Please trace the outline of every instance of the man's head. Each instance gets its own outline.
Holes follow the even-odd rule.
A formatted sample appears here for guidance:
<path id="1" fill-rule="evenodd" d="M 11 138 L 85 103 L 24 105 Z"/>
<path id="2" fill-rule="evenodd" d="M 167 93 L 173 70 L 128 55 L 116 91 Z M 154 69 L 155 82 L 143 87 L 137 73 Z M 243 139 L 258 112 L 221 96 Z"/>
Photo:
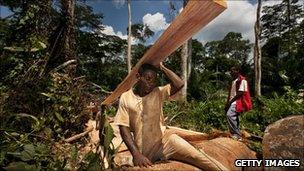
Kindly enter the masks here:
<path id="1" fill-rule="evenodd" d="M 240 75 L 240 70 L 239 66 L 233 66 L 232 68 L 231 66 L 230 72 L 231 76 L 235 79 Z"/>
<path id="2" fill-rule="evenodd" d="M 158 69 L 154 66 L 150 64 L 144 64 L 139 68 L 137 76 L 138 80 L 139 78 L 138 84 L 140 89 L 146 94 L 150 93 L 157 85 L 157 77 Z"/>

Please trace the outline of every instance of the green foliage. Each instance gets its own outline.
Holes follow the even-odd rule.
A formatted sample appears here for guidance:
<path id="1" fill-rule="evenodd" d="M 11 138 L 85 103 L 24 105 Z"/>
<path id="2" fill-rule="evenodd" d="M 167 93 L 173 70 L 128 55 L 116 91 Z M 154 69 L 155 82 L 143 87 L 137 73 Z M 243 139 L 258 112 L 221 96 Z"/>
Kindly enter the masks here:
<path id="1" fill-rule="evenodd" d="M 136 23 L 131 26 L 131 35 L 135 38 L 144 43 L 146 40 L 147 39 L 153 36 L 154 34 L 155 33 L 151 30 L 150 29 L 147 25 L 144 25 L 140 23 Z M 127 31 L 128 33 L 128 28 Z"/>
<path id="2" fill-rule="evenodd" d="M 44 97 L 45 104 L 47 112 L 47 117 L 43 118 L 46 125 L 52 125 L 51 129 L 55 131 L 58 135 L 63 136 L 69 136 L 73 132 L 79 132 L 79 130 L 83 130 L 84 126 L 83 124 L 89 119 L 88 115 L 84 113 L 85 104 L 85 100 L 83 96 L 85 95 L 82 89 L 84 88 L 84 79 L 74 79 L 67 74 L 54 73 L 52 76 L 52 81 L 48 88 L 46 92 L 41 93 Z"/>
<path id="3" fill-rule="evenodd" d="M 79 167 L 79 171 L 97 171 L 101 170 L 100 159 L 98 154 L 97 153 L 89 152 L 84 158 L 84 160 L 80 168 Z"/>
<path id="4" fill-rule="evenodd" d="M 171 102 L 165 103 L 164 112 L 165 117 L 168 117 L 167 124 L 178 126 L 184 128 L 208 133 L 214 129 L 219 129 L 223 131 L 228 131 L 228 125 L 226 115 L 224 112 L 224 107 L 227 96 L 226 92 L 216 91 L 208 95 L 208 99 L 201 101 L 192 101 L 186 104 L 180 104 L 176 102 Z M 304 108 L 303 99 L 296 94 L 298 93 L 289 88 L 286 94 L 282 96 L 274 94 L 272 98 L 264 96 L 257 99 L 253 97 L 253 105 L 254 107 L 251 111 L 241 114 L 240 119 L 240 129 L 259 136 L 263 136 L 265 130 L 268 125 L 273 123 L 280 119 L 284 118 L 291 115 L 304 115 Z M 256 151 L 258 155 L 262 155 L 262 144 L 259 142 L 252 142 L 248 145 L 252 150 Z"/>
<path id="5" fill-rule="evenodd" d="M 278 4 L 271 6 L 267 6 L 263 7 L 263 14 L 265 14 L 261 17 L 263 30 L 262 35 L 266 38 L 276 37 L 281 35 L 289 31 L 292 27 L 296 27 L 299 26 L 299 19 L 304 17 L 302 16 L 304 16 L 303 4 L 299 3 L 299 0 L 284 0 L 279 4 Z"/>
<path id="6" fill-rule="evenodd" d="M 244 40 L 241 34 L 242 33 L 229 32 L 222 40 L 218 41 L 213 41 L 206 43 L 205 48 L 206 51 L 205 68 L 211 71 L 216 72 L 227 72 L 234 64 L 245 65 L 248 61 L 249 54 L 251 47 L 251 43 L 250 45 L 249 40 Z"/>
<path id="7" fill-rule="evenodd" d="M 78 1 L 76 1 L 75 11 L 76 19 L 76 25 L 78 28 L 79 29 L 87 29 L 91 30 L 95 29 L 99 29 L 104 28 L 100 25 L 102 24 L 101 19 L 102 21 L 103 16 L 101 13 L 97 14 L 93 12 L 93 8 L 92 7 Z"/>
<path id="8" fill-rule="evenodd" d="M 282 95 L 285 93 L 284 86 L 289 86 L 295 90 L 303 88 L 304 83 L 304 79 L 302 76 L 304 73 L 302 67 L 304 63 L 303 43 L 304 43 L 303 39 L 304 17 L 303 3 L 299 3 L 299 0 L 284 0 L 280 3 L 272 6 L 264 6 L 263 15 L 261 18 L 262 22 L 262 35 L 265 42 L 262 48 L 262 66 L 263 70 L 262 75 L 262 94 L 271 95 L 274 91 Z M 288 80 L 282 78 L 280 73 L 285 73 L 285 75 Z"/>
<path id="9" fill-rule="evenodd" d="M 64 151 L 54 152 L 52 142 L 82 131 L 85 123 L 90 116 L 84 113 L 84 108 L 89 98 L 86 93 L 91 90 L 86 86 L 87 81 L 93 82 L 108 90 L 114 90 L 127 74 L 125 57 L 126 41 L 116 36 L 110 36 L 101 33 L 103 15 L 93 13 L 93 8 L 80 1 L 76 1 L 76 48 L 77 70 L 75 74 L 68 71 L 61 73 L 53 73 L 53 69 L 64 62 L 65 58 L 61 58 L 62 51 L 61 42 L 65 18 L 58 5 L 58 1 L 48 0 L 13 1 L 9 0 L 3 0 L 1 4 L 7 7 L 13 12 L 12 16 L 0 19 L 0 129 L 0 168 L 8 170 L 61 170 L 69 168 L 76 168 L 80 165 L 80 170 L 96 170 L 107 169 L 98 153 L 90 153 L 80 162 L 77 146 L 70 146 Z M 266 95 L 254 100 L 254 109 L 241 115 L 241 128 L 258 135 L 262 136 L 266 126 L 289 115 L 304 113 L 303 102 L 299 101 L 295 90 L 303 89 L 304 81 L 302 65 L 304 65 L 303 27 L 303 5 L 297 0 L 283 0 L 280 4 L 264 8 L 264 13 L 262 17 L 264 43 L 262 49 L 262 93 Z M 189 104 L 179 104 L 175 102 L 166 103 L 164 110 L 170 124 L 205 132 L 210 132 L 213 128 L 227 130 L 226 117 L 223 110 L 226 97 L 226 86 L 230 80 L 226 72 L 235 64 L 242 64 L 253 78 L 253 72 L 251 64 L 248 60 L 251 44 L 238 33 L 230 32 L 221 40 L 209 42 L 203 44 L 197 40 L 192 40 L 192 73 L 189 80 L 188 88 Z M 101 146 L 105 152 L 104 157 L 110 164 L 109 168 L 113 168 L 113 158 L 117 149 L 113 149 L 111 142 L 113 138 L 113 131 L 105 118 L 115 115 L 115 108 L 110 108 L 102 115 Z M 154 34 L 149 28 L 141 24 L 134 24 L 132 28 L 132 35 L 142 42 Z M 180 48 L 165 62 L 167 66 L 180 75 Z M 132 45 L 133 64 L 137 62 L 150 47 L 142 44 Z M 261 152 L 261 143 L 251 144 L 252 149 Z M 69 157 L 57 155 L 64 152 Z M 176 11 L 171 3 L 172 12 Z"/>
<path id="10" fill-rule="evenodd" d="M 212 98 L 212 96 L 217 95 L 218 90 L 227 87 L 229 78 L 226 74 L 224 75 L 220 75 L 220 73 L 214 73 L 210 71 L 197 72 L 196 70 L 195 70 L 191 72 L 190 80 L 190 84 L 188 86 L 188 91 L 189 97 L 190 99 L 203 100 L 207 100 Z"/>
<path id="11" fill-rule="evenodd" d="M 140 43 L 138 44 L 132 45 L 132 63 L 135 64 L 142 58 L 145 53 L 151 46 L 146 46 Z"/>
<path id="12" fill-rule="evenodd" d="M 79 64 L 77 69 L 77 73 L 82 75 L 86 75 L 88 80 L 98 84 L 103 85 L 105 89 L 113 90 L 123 79 L 127 74 L 127 70 L 126 65 L 122 57 L 125 53 L 124 49 L 126 48 L 126 41 L 119 38 L 115 36 L 108 36 L 101 33 L 102 37 L 96 33 L 88 33 L 84 32 L 78 34 L 77 45 L 78 43 L 78 60 Z"/>
<path id="13" fill-rule="evenodd" d="M 248 112 L 244 114 L 243 118 L 244 122 L 244 128 L 249 130 L 249 131 L 258 135 L 262 135 L 264 131 L 269 124 L 273 123 L 278 120 L 286 117 L 290 115 L 300 115 L 304 114 L 304 107 L 303 102 L 297 101 L 298 99 L 297 95 L 293 93 L 290 92 L 283 96 L 279 96 L 276 94 L 274 94 L 273 98 L 269 98 L 261 97 L 259 99 L 255 99 L 254 104 L 255 107 L 256 105 L 256 109 Z"/>
<path id="14" fill-rule="evenodd" d="M 220 91 L 209 95 L 209 99 L 200 102 L 192 101 L 187 104 L 179 104 L 176 102 L 169 102 L 165 104 L 164 111 L 165 115 L 168 116 L 168 123 L 186 128 L 204 132 L 209 132 L 213 128 L 224 130 L 228 129 L 227 125 L 226 116 L 224 112 L 224 106 L 226 101 L 226 97 L 225 92 Z M 286 117 L 292 115 L 304 115 L 304 108 L 303 101 L 299 101 L 299 97 L 298 97 L 296 92 L 289 90 L 290 92 L 283 96 L 279 96 L 276 94 L 274 94 L 273 98 L 265 97 L 260 97 L 257 99 L 253 99 L 254 107 L 251 111 L 241 114 L 241 129 L 245 129 L 251 133 L 262 136 L 264 131 L 269 124 L 273 123 L 278 120 Z"/>
<path id="15" fill-rule="evenodd" d="M 184 128 L 204 132 L 210 132 L 214 128 L 223 130 L 227 129 L 226 118 L 224 111 L 225 98 L 219 99 L 215 99 L 210 98 L 209 100 L 205 101 L 195 102 L 197 101 L 191 101 L 190 103 L 182 105 L 175 102 L 171 102 L 166 104 L 164 110 L 165 115 L 169 116 L 169 122 L 174 125 L 177 125 Z"/>
<path id="16" fill-rule="evenodd" d="M 116 167 L 114 161 L 115 154 L 118 152 L 118 148 L 116 149 L 115 149 L 113 144 L 112 141 L 115 136 L 114 137 L 114 133 L 113 129 L 108 120 L 107 117 L 113 113 L 113 109 L 109 108 L 108 108 L 101 114 L 100 125 L 101 129 L 100 130 L 100 144 L 102 148 L 103 154 L 103 156 L 101 160 L 103 170 L 108 169 L 113 169 Z M 108 165 L 107 167 L 107 164 L 103 161 L 107 161 Z"/>
<path id="17" fill-rule="evenodd" d="M 53 145 L 47 141 L 43 143 L 38 142 L 34 139 L 30 139 L 31 134 L 20 134 L 15 132 L 11 132 L 1 131 L 1 140 L 0 149 L 1 153 L 0 162 L 0 167 L 6 170 L 63 170 L 64 165 L 52 152 L 49 146 Z M 34 140 L 34 142 L 31 141 Z"/>

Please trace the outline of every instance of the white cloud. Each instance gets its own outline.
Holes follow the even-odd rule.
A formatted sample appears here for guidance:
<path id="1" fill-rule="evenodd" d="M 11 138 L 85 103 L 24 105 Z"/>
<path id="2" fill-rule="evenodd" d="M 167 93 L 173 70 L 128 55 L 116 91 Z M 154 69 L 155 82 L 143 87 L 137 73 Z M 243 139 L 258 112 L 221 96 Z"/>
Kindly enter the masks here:
<path id="1" fill-rule="evenodd" d="M 120 37 L 121 39 L 125 39 L 125 40 L 127 39 L 127 35 L 123 35 L 121 31 L 115 32 L 112 26 L 104 25 L 103 24 L 104 29 L 100 31 L 100 30 L 97 31 L 107 35 L 112 35 Z"/>
<path id="2" fill-rule="evenodd" d="M 125 39 L 126 40 L 128 36 L 127 35 L 123 35 L 121 31 L 118 31 L 116 35 L 122 39 Z"/>
<path id="3" fill-rule="evenodd" d="M 195 36 L 195 38 L 197 38 L 204 43 L 208 41 L 217 40 L 221 39 L 229 32 L 240 32 L 244 38 L 248 39 L 253 42 L 254 35 L 253 28 L 255 20 L 255 6 L 246 1 L 227 1 L 228 6 L 226 10 L 216 18 L 212 21 Z"/>
<path id="4" fill-rule="evenodd" d="M 254 26 L 256 19 L 256 12 L 257 4 L 253 5 L 247 1 L 227 1 L 228 8 L 225 11 L 212 21 L 204 28 L 197 34 L 193 37 L 204 43 L 208 41 L 217 40 L 223 39 L 225 35 L 229 32 L 241 32 L 244 39 L 248 39 L 252 42 L 254 42 Z M 268 5 L 272 5 L 280 3 L 282 1 L 269 1 L 267 2 L 263 2 L 263 6 Z"/>
<path id="5" fill-rule="evenodd" d="M 153 15 L 149 13 L 144 16 L 143 19 L 143 24 L 147 25 L 152 31 L 156 32 L 164 30 L 170 25 L 167 23 L 165 18 L 164 15 L 158 12 L 154 14 Z"/>
<path id="6" fill-rule="evenodd" d="M 125 34 L 125 35 L 120 31 L 115 32 L 112 26 L 104 25 L 103 24 L 104 29 L 103 30 L 99 30 L 95 31 L 98 33 L 102 33 L 107 35 L 111 35 L 120 37 L 122 39 L 127 40 L 128 36 L 128 35 Z M 137 44 L 138 42 L 138 40 L 137 40 L 132 37 L 131 40 L 131 44 Z"/>
<path id="7" fill-rule="evenodd" d="M 126 2 L 126 0 L 112 0 L 112 2 L 117 9 L 118 7 L 118 9 L 122 7 Z"/>

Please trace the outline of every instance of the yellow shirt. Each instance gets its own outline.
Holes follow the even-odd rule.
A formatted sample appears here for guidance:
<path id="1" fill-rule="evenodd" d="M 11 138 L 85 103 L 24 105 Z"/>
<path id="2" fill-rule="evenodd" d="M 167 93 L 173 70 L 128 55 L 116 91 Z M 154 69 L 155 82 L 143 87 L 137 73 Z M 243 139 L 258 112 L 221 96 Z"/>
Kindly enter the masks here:
<path id="1" fill-rule="evenodd" d="M 157 87 L 150 93 L 144 97 L 140 97 L 134 94 L 132 89 L 122 94 L 120 98 L 118 110 L 114 121 L 116 125 L 128 126 L 133 134 L 136 145 L 139 150 L 143 155 L 147 155 L 153 151 L 154 146 L 158 145 L 161 141 L 165 130 L 163 112 L 163 102 L 169 98 L 171 86 L 168 84 L 164 86 Z"/>

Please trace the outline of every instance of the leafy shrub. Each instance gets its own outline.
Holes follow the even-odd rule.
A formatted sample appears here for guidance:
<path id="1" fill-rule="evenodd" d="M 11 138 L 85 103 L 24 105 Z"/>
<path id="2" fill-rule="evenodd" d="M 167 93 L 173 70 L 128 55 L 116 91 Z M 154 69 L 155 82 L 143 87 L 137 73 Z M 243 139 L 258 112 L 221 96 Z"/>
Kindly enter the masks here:
<path id="1" fill-rule="evenodd" d="M 304 113 L 304 107 L 303 102 L 297 102 L 297 98 L 298 98 L 296 94 L 286 94 L 282 96 L 278 96 L 277 94 L 274 94 L 273 98 L 259 97 L 261 98 L 255 99 L 254 100 L 254 104 L 255 108 L 252 110 L 246 113 L 242 116 L 243 124 L 242 122 L 243 127 L 251 132 L 256 134 L 259 135 L 263 135 L 263 133 L 266 128 L 269 124 L 273 123 L 278 120 L 286 117 L 290 115 L 303 115 Z"/>
<path id="2" fill-rule="evenodd" d="M 56 132 L 60 136 L 70 136 L 72 132 L 81 132 L 84 127 L 84 123 L 86 123 L 90 116 L 86 113 L 84 111 L 86 101 L 85 100 L 85 94 L 82 90 L 84 86 L 84 80 L 79 79 L 75 79 L 67 74 L 55 73 L 52 76 L 52 81 L 48 87 L 48 91 L 41 93 L 45 98 L 46 113 L 44 116 L 44 121 L 46 125 L 50 125 L 52 130 Z"/>
<path id="3" fill-rule="evenodd" d="M 209 133 L 213 128 L 228 131 L 228 125 L 225 112 L 224 111 L 224 107 L 227 95 L 221 91 L 216 92 L 216 93 L 208 95 L 210 98 L 204 101 L 194 101 L 184 104 L 180 104 L 177 102 L 166 102 L 164 108 L 164 114 L 168 117 L 167 122 L 168 124 L 177 126 L 188 129 Z M 272 123 L 278 120 L 286 117 L 290 115 L 304 115 L 304 105 L 295 92 L 291 90 L 284 95 L 280 96 L 274 94 L 272 98 L 266 97 L 253 98 L 253 105 L 254 107 L 251 111 L 241 114 L 240 119 L 240 129 L 245 130 L 256 135 L 262 136 L 267 126 Z M 257 152 L 258 157 L 261 157 L 262 153 L 262 143 L 251 141 L 248 147 Z"/>
<path id="4" fill-rule="evenodd" d="M 27 80 L 23 79 L 16 82 L 21 85 L 15 89 L 11 88 L 6 92 L 7 88 L 2 88 L 0 92 L 1 93 L 0 108 L 1 114 L 0 139 L 0 168 L 4 168 L 10 170 L 61 170 L 65 167 L 67 158 L 60 157 L 60 153 L 55 153 L 50 149 L 54 145 L 53 141 L 81 132 L 90 116 L 84 112 L 87 97 L 83 90 L 85 85 L 83 80 L 78 78 L 74 78 L 66 74 L 54 73 L 49 76 L 47 75 L 42 79 L 31 79 Z"/>
<path id="5" fill-rule="evenodd" d="M 0 138 L 1 142 L 0 147 L 0 167 L 9 170 L 22 170 L 26 171 L 41 170 L 61 170 L 65 167 L 65 163 L 59 160 L 57 156 L 53 154 L 50 147 L 51 143 L 48 141 L 44 141 L 43 143 L 35 141 L 36 142 L 32 142 L 33 139 L 29 137 L 34 135 L 27 134 L 20 134 L 15 132 L 9 133 L 3 130 L 0 134 Z"/>
<path id="6" fill-rule="evenodd" d="M 164 113 L 168 118 L 167 122 L 170 124 L 180 126 L 187 129 L 191 129 L 204 132 L 209 132 L 213 128 L 224 130 L 228 130 L 228 125 L 225 112 L 224 114 L 224 107 L 226 100 L 226 98 L 223 92 L 220 91 L 213 94 L 214 95 L 209 95 L 209 99 L 205 101 L 200 101 L 198 102 L 194 101 L 184 104 L 180 104 L 177 102 L 169 102 L 165 103 L 164 109 Z M 268 125 L 282 118 L 286 117 L 290 115 L 298 115 L 304 114 L 304 107 L 303 102 L 297 102 L 298 97 L 297 97 L 296 93 L 292 93 L 290 92 L 283 96 L 279 96 L 274 94 L 273 98 L 261 97 L 257 99 L 253 98 L 253 105 L 254 107 L 251 111 L 241 114 L 240 119 L 240 128 L 248 131 L 251 133 L 262 136 L 264 131 Z"/>
<path id="7" fill-rule="evenodd" d="M 169 123 L 171 124 L 180 126 L 184 128 L 189 129 L 195 130 L 203 132 L 210 132 L 214 128 L 220 129 L 222 130 L 227 129 L 226 118 L 224 112 L 224 108 L 225 100 L 221 99 L 217 100 L 209 101 L 204 101 L 198 102 L 192 101 L 189 103 L 180 105 L 176 102 L 170 102 L 165 104 L 164 112 L 169 118 Z"/>

